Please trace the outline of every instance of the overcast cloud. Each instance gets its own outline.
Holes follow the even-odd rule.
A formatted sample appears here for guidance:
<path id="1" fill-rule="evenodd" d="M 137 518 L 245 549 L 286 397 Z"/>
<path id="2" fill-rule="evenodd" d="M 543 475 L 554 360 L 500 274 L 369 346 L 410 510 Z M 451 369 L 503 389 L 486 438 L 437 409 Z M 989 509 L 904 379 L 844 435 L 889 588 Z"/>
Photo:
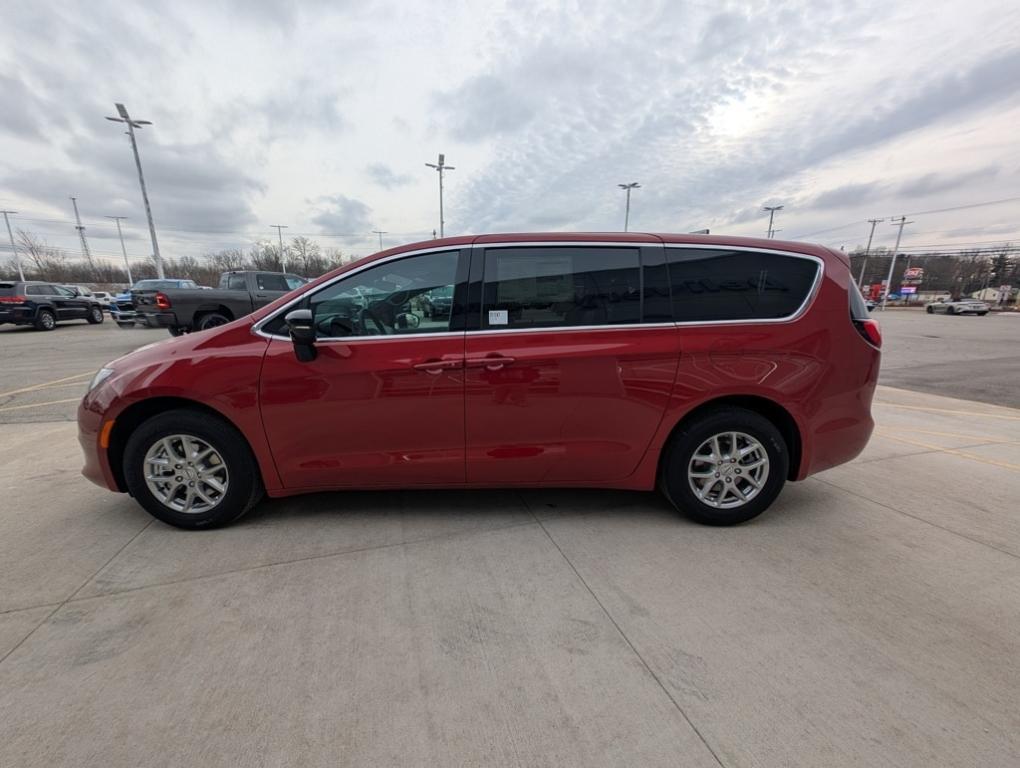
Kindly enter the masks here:
<path id="1" fill-rule="evenodd" d="M 386 230 L 385 246 L 429 237 L 438 223 L 437 178 L 425 165 L 442 152 L 456 169 L 446 176 L 446 233 L 537 230 L 618 230 L 623 224 L 623 196 L 616 183 L 640 181 L 632 200 L 631 229 L 762 235 L 762 203 L 784 204 L 776 225 L 782 237 L 803 237 L 850 248 L 865 242 L 868 218 L 920 213 L 904 234 L 905 244 L 1020 240 L 1020 200 L 924 216 L 923 212 L 1020 196 L 1020 6 L 1000 0 L 917 2 L 683 2 L 679 0 L 545 3 L 531 0 L 450 5 L 396 2 L 185 2 L 142 8 L 95 0 L 85 7 L 76 2 L 6 3 L 0 33 L 0 206 L 20 211 L 13 223 L 63 248 L 76 248 L 69 196 L 77 196 L 94 250 L 111 258 L 120 253 L 106 215 L 125 215 L 129 251 L 142 257 L 149 250 L 134 164 L 122 126 L 103 119 L 122 101 L 136 118 L 152 120 L 138 135 L 161 247 L 169 255 L 195 255 L 275 237 L 270 223 L 361 255 L 377 247 L 372 230 Z M 893 238 L 888 226 L 876 233 L 876 245 Z"/>

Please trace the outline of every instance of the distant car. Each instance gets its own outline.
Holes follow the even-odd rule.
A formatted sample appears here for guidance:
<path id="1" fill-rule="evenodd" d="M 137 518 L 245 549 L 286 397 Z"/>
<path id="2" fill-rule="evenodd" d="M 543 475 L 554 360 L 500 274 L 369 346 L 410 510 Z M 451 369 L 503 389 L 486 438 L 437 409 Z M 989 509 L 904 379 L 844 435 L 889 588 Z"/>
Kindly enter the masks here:
<path id="1" fill-rule="evenodd" d="M 928 314 L 942 313 L 949 314 L 976 314 L 980 316 L 984 316 L 988 313 L 990 308 L 988 304 L 982 301 L 974 299 L 961 299 L 956 301 L 939 299 L 934 302 L 928 303 L 925 308 Z"/>
<path id="2" fill-rule="evenodd" d="M 103 291 L 94 291 L 92 294 L 93 298 L 101 304 L 105 310 L 110 311 L 113 305 L 113 296 L 111 293 Z"/>
<path id="3" fill-rule="evenodd" d="M 172 288 L 198 288 L 195 281 L 189 279 L 163 278 L 141 279 L 128 289 L 117 295 L 114 300 L 114 305 L 111 309 L 111 315 L 120 328 L 130 328 L 135 325 L 137 316 L 132 292 L 144 290 L 162 290 Z"/>
<path id="4" fill-rule="evenodd" d="M 93 297 L 80 295 L 67 286 L 35 281 L 20 281 L 16 282 L 0 282 L 0 324 L 31 325 L 38 330 L 53 330 L 58 322 L 81 319 L 91 324 L 103 323 L 104 317 L 102 307 Z"/>

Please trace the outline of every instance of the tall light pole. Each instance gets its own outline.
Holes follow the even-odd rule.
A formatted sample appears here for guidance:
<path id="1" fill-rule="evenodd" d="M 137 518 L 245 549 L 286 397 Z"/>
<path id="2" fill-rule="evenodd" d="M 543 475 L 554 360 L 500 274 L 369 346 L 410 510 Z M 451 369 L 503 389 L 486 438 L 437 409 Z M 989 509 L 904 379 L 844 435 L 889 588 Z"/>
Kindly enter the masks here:
<path id="1" fill-rule="evenodd" d="M 281 265 L 281 272 L 286 274 L 286 257 L 285 255 L 282 237 L 282 229 L 289 227 L 286 225 L 270 225 L 271 228 L 276 228 L 278 231 Z"/>
<path id="2" fill-rule="evenodd" d="M 888 275 L 886 283 L 886 289 L 883 295 L 882 308 L 883 312 L 886 307 L 888 296 L 891 291 L 893 275 L 897 256 L 904 226 L 909 223 L 914 223 L 907 221 L 905 216 L 902 216 L 897 219 L 892 219 L 891 224 L 899 227 L 895 246 L 894 247 Z"/>
<path id="3" fill-rule="evenodd" d="M 864 284 L 865 270 L 870 252 L 873 237 L 877 223 L 884 221 L 884 219 L 868 219 L 869 223 L 871 223 L 871 228 L 862 266 L 858 283 L 863 291 Z"/>
<path id="4" fill-rule="evenodd" d="M 104 218 L 109 218 L 115 220 L 124 260 L 129 285 L 133 285 L 134 283 L 132 276 L 121 227 L 120 221 L 127 218 L 123 216 L 112 216 L 108 215 Z"/>
<path id="5" fill-rule="evenodd" d="M 387 231 L 373 230 L 372 233 L 377 234 L 379 239 L 379 249 L 381 250 L 383 249 L 382 238 L 383 235 L 388 233 Z"/>
<path id="6" fill-rule="evenodd" d="M 624 230 L 626 233 L 629 229 L 629 218 L 631 195 L 631 191 L 642 186 L 637 182 L 630 183 L 623 183 L 616 185 L 620 188 L 626 191 L 625 225 Z"/>
<path id="7" fill-rule="evenodd" d="M 762 211 L 769 211 L 769 222 L 767 235 L 767 239 L 773 239 L 775 232 L 773 228 L 774 216 L 775 212 L 783 209 L 784 205 L 778 205 L 776 206 L 763 206 Z"/>
<path id="8" fill-rule="evenodd" d="M 85 233 L 85 227 L 82 225 L 75 197 L 69 197 L 72 202 L 76 220 L 76 229 L 79 235 L 83 256 L 95 276 L 96 270 L 87 241 Z"/>
<path id="9" fill-rule="evenodd" d="M 124 123 L 128 126 L 127 134 L 129 135 L 137 170 L 151 238 L 154 259 L 156 263 L 157 275 L 162 280 L 165 276 L 152 215 L 136 141 L 134 133 L 134 128 L 140 128 L 145 125 L 152 125 L 151 121 L 143 120 L 133 120 L 129 115 L 124 105 L 120 103 L 115 103 L 117 110 L 120 117 L 105 117 L 111 121 Z"/>
<path id="10" fill-rule="evenodd" d="M 443 207 L 443 175 L 444 171 L 453 170 L 456 168 L 445 164 L 445 155 L 439 152 L 438 159 L 438 164 L 426 163 L 425 165 L 434 169 L 439 173 L 439 194 L 440 216 L 440 226 L 439 237 L 443 238 L 445 235 L 444 208 Z"/>
<path id="11" fill-rule="evenodd" d="M 2 210 L 0 213 L 3 213 L 10 240 L 11 246 L 14 253 L 20 282 L 25 280 L 20 259 L 20 254 L 17 248 L 12 232 L 8 217 L 9 214 L 13 215 L 17 213 L 17 211 L 7 210 Z"/>

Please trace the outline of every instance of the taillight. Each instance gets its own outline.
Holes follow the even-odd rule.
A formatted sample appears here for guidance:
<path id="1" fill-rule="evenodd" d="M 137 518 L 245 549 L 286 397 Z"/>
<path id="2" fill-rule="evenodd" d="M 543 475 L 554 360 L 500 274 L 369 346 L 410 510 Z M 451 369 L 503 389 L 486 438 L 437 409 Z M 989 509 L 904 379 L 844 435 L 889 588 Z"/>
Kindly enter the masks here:
<path id="1" fill-rule="evenodd" d="M 155 296 L 155 303 L 158 309 L 168 309 L 172 306 L 170 301 L 167 295 L 161 292 L 157 292 Z"/>
<path id="2" fill-rule="evenodd" d="M 0 297 L 0 303 L 9 304 L 21 304 L 26 302 L 27 298 L 24 296 L 19 296 L 6 296 Z"/>
<path id="3" fill-rule="evenodd" d="M 854 326 L 865 340 L 877 348 L 881 348 L 882 342 L 881 330 L 878 322 L 869 318 L 864 320 L 854 320 Z"/>

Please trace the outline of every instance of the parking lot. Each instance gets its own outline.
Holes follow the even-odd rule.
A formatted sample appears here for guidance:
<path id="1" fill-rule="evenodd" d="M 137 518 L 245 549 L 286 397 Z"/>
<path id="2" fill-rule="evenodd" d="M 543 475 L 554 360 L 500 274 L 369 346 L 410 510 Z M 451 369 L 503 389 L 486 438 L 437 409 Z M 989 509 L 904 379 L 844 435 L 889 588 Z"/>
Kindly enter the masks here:
<path id="1" fill-rule="evenodd" d="M 891 310 L 878 316 L 885 338 L 874 438 L 856 461 L 786 488 L 770 512 L 744 526 L 717 530 L 688 523 L 655 494 L 581 491 L 410 492 L 326 494 L 267 501 L 233 528 L 190 534 L 155 522 L 128 497 L 107 493 L 81 478 L 73 411 L 88 379 L 101 364 L 138 346 L 167 338 L 166 332 L 69 323 L 48 334 L 5 326 L 0 334 L 0 766 L 258 765 L 1017 766 L 1020 756 L 1020 316 L 950 317 Z"/>

